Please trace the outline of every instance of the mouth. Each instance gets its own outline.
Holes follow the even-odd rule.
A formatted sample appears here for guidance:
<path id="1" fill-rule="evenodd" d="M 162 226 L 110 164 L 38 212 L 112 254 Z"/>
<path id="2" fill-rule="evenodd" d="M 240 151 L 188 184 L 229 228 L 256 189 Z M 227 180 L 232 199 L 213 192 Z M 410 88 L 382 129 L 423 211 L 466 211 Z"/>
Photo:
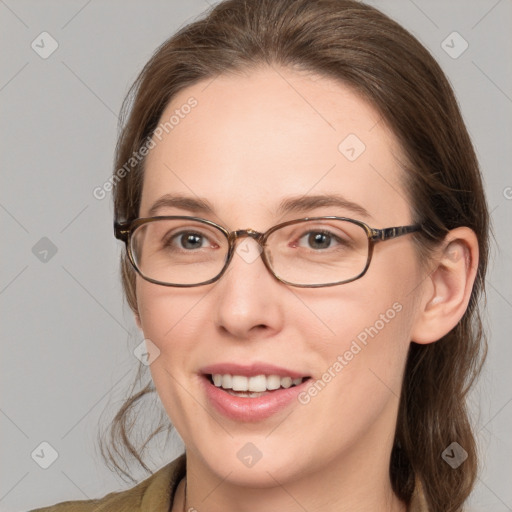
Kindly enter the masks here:
<path id="1" fill-rule="evenodd" d="M 262 421 L 285 409 L 302 406 L 297 399 L 300 392 L 307 386 L 311 376 L 269 365 L 256 364 L 249 366 L 225 364 L 202 368 L 200 375 L 208 405 L 215 411 L 232 420 L 246 422 Z"/>
<path id="2" fill-rule="evenodd" d="M 292 388 L 300 385 L 311 377 L 303 377 L 293 378 L 290 376 L 268 375 L 262 374 L 248 377 L 244 375 L 224 374 L 217 373 L 215 374 L 207 374 L 206 377 L 212 385 L 224 391 L 232 396 L 248 398 L 258 398 L 280 390 Z"/>

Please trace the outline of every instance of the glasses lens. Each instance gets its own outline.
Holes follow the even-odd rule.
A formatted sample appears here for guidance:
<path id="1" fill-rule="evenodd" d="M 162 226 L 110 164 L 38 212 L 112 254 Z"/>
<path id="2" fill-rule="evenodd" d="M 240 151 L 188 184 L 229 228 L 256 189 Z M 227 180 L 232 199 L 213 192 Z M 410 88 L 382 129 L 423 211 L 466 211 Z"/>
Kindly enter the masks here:
<path id="1" fill-rule="evenodd" d="M 222 231 L 208 224 L 188 219 L 158 219 L 139 226 L 133 233 L 131 239 L 131 251 L 135 264 L 143 276 L 161 283 L 183 285 L 197 284 L 210 280 L 220 273 L 225 263 L 228 252 L 229 244 Z"/>
<path id="2" fill-rule="evenodd" d="M 285 281 L 293 284 L 308 285 L 322 285 L 336 283 L 353 279 L 361 274 L 365 270 L 368 257 L 369 242 L 367 234 L 363 227 L 350 221 L 327 219 L 305 221 L 280 228 L 272 233 L 268 238 L 266 250 L 268 259 L 276 275 Z"/>

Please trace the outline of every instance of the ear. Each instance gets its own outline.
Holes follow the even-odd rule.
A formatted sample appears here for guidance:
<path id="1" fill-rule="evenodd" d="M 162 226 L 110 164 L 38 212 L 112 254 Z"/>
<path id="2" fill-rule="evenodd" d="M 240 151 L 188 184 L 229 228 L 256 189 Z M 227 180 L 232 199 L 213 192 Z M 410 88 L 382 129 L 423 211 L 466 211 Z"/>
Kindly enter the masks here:
<path id="1" fill-rule="evenodd" d="M 477 237 L 471 229 L 466 227 L 461 227 L 450 231 L 437 251 L 433 261 L 434 269 L 429 275 L 423 288 L 425 292 L 420 302 L 420 307 L 413 325 L 411 338 L 415 343 L 425 344 L 434 342 L 440 339 L 456 326 L 466 311 L 477 272 L 479 254 Z"/>

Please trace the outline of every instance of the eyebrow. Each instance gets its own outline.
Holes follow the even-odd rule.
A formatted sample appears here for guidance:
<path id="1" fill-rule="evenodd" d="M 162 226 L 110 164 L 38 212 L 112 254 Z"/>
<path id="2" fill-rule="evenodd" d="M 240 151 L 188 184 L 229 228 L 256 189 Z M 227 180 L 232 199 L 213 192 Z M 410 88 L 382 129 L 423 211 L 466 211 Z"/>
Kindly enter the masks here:
<path id="1" fill-rule="evenodd" d="M 366 209 L 362 206 L 349 200 L 338 194 L 319 194 L 315 195 L 291 197 L 282 200 L 279 204 L 275 212 L 277 216 L 292 213 L 302 213 L 323 207 L 337 207 L 371 219 L 372 217 Z M 156 216 L 158 210 L 167 207 L 172 207 L 182 209 L 197 214 L 214 214 L 215 210 L 213 206 L 207 199 L 203 198 L 171 194 L 166 194 L 158 199 L 149 210 L 149 216 Z"/>
<path id="2" fill-rule="evenodd" d="M 214 207 L 204 198 L 197 198 L 186 196 L 170 194 L 166 194 L 158 199 L 151 207 L 149 210 L 149 216 L 155 216 L 160 209 L 166 207 L 170 208 L 171 207 L 187 210 L 193 213 L 207 213 L 214 214 Z"/>
<path id="3" fill-rule="evenodd" d="M 277 211 L 278 214 L 293 213 L 302 213 L 306 211 L 316 209 L 322 207 L 337 207 L 341 209 L 349 210 L 355 214 L 369 218 L 372 218 L 368 211 L 363 206 L 348 200 L 342 196 L 337 194 L 320 194 L 318 195 L 312 195 L 288 198 L 283 200 L 280 204 Z"/>

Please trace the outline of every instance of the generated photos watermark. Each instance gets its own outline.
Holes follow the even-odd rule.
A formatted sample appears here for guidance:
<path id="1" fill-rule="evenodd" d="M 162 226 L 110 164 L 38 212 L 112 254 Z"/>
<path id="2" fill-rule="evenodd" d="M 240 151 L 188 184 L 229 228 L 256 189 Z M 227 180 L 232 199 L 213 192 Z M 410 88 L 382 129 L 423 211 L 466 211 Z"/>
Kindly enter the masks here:
<path id="1" fill-rule="evenodd" d="M 396 302 L 383 313 L 381 313 L 376 321 L 370 326 L 361 331 L 351 343 L 349 348 L 342 354 L 338 355 L 336 359 L 318 379 L 311 382 L 307 388 L 298 395 L 297 399 L 301 404 L 306 405 L 324 389 L 355 357 L 358 354 L 368 345 L 369 340 L 375 338 L 396 316 L 403 308 L 402 303 Z"/>
<path id="2" fill-rule="evenodd" d="M 113 187 L 129 174 L 148 155 L 149 151 L 156 147 L 157 143 L 162 141 L 163 135 L 169 133 L 190 113 L 192 109 L 198 105 L 197 99 L 192 96 L 187 101 L 174 111 L 167 121 L 161 123 L 156 127 L 151 136 L 148 136 L 138 150 L 133 152 L 131 156 L 124 165 L 120 168 L 100 186 L 95 187 L 92 192 L 95 199 L 102 200 L 112 191 Z"/>

